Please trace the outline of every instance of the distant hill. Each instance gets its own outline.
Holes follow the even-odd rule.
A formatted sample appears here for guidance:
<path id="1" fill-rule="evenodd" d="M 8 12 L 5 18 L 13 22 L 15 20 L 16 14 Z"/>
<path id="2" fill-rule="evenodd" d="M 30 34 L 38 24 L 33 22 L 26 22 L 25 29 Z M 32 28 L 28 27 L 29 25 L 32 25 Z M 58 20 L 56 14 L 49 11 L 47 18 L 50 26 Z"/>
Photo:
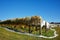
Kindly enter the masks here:
<path id="1" fill-rule="evenodd" d="M 50 24 L 60 24 L 60 22 L 50 22 Z"/>

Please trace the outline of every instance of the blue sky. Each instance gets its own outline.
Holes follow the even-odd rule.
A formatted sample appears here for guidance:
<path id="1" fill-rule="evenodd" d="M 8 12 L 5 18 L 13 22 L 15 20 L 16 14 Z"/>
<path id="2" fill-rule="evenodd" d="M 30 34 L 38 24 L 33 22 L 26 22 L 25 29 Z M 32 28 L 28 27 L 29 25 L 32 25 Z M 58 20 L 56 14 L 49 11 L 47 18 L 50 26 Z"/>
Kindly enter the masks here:
<path id="1" fill-rule="evenodd" d="M 18 18 L 22 17 L 31 16 L 37 15 L 40 16 L 45 20 L 49 22 L 53 22 L 51 21 L 56 22 L 60 22 L 60 0 L 0 0 L 0 20 L 4 20 L 14 18 Z"/>

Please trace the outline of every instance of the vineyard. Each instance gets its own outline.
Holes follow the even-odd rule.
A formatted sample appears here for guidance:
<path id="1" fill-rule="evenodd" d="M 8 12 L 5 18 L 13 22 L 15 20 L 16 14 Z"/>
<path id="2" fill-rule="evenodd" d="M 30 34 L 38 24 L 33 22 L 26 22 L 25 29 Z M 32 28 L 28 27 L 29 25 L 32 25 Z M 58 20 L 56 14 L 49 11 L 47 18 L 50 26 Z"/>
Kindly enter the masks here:
<path id="1" fill-rule="evenodd" d="M 50 36 L 54 36 L 54 31 L 51 30 L 46 28 L 46 25 L 42 27 L 42 31 L 41 28 L 41 24 L 42 18 L 38 16 L 32 16 L 31 18 L 27 17 L 23 18 L 19 18 L 21 19 L 17 18 L 12 20 L 7 20 L 0 22 L 0 26 L 3 27 L 8 28 L 8 29 L 16 31 L 16 32 L 27 33 L 38 35 L 42 35 L 50 37 Z"/>

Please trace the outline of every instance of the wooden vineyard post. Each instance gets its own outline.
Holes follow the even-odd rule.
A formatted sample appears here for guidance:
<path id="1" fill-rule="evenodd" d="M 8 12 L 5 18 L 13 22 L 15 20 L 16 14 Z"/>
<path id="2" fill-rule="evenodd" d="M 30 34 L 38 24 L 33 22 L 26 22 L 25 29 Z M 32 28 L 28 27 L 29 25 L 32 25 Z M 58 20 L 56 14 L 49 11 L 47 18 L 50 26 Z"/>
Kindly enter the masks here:
<path id="1" fill-rule="evenodd" d="M 45 22 L 45 32 L 47 32 L 47 28 L 46 27 L 47 27 L 47 23 Z"/>
<path id="2" fill-rule="evenodd" d="M 29 33 L 31 33 L 30 24 L 29 27 L 29 31 L 28 29 Z"/>

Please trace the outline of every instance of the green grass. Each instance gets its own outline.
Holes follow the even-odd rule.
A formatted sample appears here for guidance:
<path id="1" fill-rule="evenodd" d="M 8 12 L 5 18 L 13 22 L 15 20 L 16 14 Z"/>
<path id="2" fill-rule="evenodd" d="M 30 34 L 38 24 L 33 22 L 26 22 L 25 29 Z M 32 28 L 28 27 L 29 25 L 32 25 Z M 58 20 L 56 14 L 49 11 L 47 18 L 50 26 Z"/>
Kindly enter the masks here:
<path id="1" fill-rule="evenodd" d="M 49 29 L 49 30 L 46 31 L 46 33 L 43 29 L 42 31 L 42 35 L 49 37 L 54 36 L 54 31 L 53 31 Z"/>
<path id="2" fill-rule="evenodd" d="M 44 28 L 43 30 L 42 28 L 42 35 L 45 36 L 49 37 L 54 36 L 54 31 L 53 31 L 50 29 L 49 29 L 45 32 Z M 39 35 L 41 35 L 39 33 L 39 29 L 38 31 L 33 31 L 32 34 Z"/>
<path id="3" fill-rule="evenodd" d="M 0 40 L 60 40 L 60 27 L 56 27 L 58 28 L 55 28 L 59 36 L 57 36 L 57 37 L 52 39 L 48 39 L 37 37 L 31 36 L 20 34 L 14 33 L 6 30 L 2 28 L 0 28 Z"/>

